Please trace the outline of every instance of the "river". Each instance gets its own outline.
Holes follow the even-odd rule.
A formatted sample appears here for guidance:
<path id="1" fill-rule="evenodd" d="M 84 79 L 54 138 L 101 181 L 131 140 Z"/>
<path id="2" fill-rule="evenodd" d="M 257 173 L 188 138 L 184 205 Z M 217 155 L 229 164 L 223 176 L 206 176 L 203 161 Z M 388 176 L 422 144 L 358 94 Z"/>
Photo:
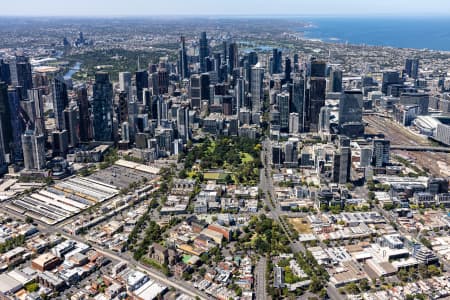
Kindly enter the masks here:
<path id="1" fill-rule="evenodd" d="M 64 76 L 64 79 L 69 79 L 76 73 L 80 70 L 81 66 L 81 62 L 76 62 L 78 63 L 74 63 L 76 64 L 72 66 Z"/>

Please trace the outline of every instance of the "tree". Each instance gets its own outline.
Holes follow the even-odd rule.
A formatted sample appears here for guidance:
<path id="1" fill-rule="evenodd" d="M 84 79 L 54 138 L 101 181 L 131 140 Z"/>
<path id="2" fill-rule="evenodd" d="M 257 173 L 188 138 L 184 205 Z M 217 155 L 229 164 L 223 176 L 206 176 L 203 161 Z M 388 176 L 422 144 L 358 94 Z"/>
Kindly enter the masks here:
<path id="1" fill-rule="evenodd" d="M 362 279 L 360 282 L 360 287 L 362 291 L 366 291 L 370 290 L 370 287 L 369 283 L 367 279 Z"/>

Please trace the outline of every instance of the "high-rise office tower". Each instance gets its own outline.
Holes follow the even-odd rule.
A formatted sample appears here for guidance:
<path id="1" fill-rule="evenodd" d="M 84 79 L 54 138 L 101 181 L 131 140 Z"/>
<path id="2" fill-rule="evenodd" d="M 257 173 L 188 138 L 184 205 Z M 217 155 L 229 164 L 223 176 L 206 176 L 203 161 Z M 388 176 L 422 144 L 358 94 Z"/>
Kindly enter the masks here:
<path id="1" fill-rule="evenodd" d="M 339 106 L 339 127 L 340 133 L 347 136 L 352 138 L 364 136 L 364 126 L 362 122 L 363 108 L 363 93 L 359 90 L 350 90 L 343 93 L 340 99 Z"/>
<path id="2" fill-rule="evenodd" d="M 421 115 L 426 115 L 429 113 L 429 109 L 430 95 L 426 93 L 402 93 L 400 96 L 400 102 L 401 104 L 410 105 L 415 105 L 419 106 L 419 109 L 418 114 Z"/>
<path id="3" fill-rule="evenodd" d="M 137 98 L 139 103 L 142 103 L 143 101 L 143 94 L 142 92 L 144 88 L 148 88 L 149 86 L 149 76 L 147 71 L 143 70 L 140 70 L 135 73 L 136 89 Z"/>
<path id="4" fill-rule="evenodd" d="M 343 75 L 342 70 L 337 69 L 333 69 L 330 73 L 328 91 L 334 93 L 338 92 L 342 92 L 342 77 Z"/>
<path id="5" fill-rule="evenodd" d="M 167 93 L 168 93 L 169 81 L 169 75 L 167 69 L 161 67 L 157 73 L 158 75 L 158 94 L 161 95 Z"/>
<path id="6" fill-rule="evenodd" d="M 189 126 L 189 107 L 185 105 L 181 105 L 177 110 L 177 125 L 178 137 L 185 143 L 190 139 Z"/>
<path id="7" fill-rule="evenodd" d="M 3 137 L 3 131 L 2 126 L 1 113 L 0 115 L 0 175 L 6 173 L 6 169 L 7 165 L 6 155 Z"/>
<path id="8" fill-rule="evenodd" d="M 261 112 L 262 108 L 262 103 L 264 95 L 263 89 L 264 69 L 264 68 L 258 66 L 254 66 L 251 70 L 251 92 L 252 106 L 251 108 L 253 113 Z"/>
<path id="9" fill-rule="evenodd" d="M 318 132 L 321 133 L 326 133 L 330 132 L 330 119 L 331 109 L 325 106 L 321 108 L 319 118 L 319 125 Z"/>
<path id="10" fill-rule="evenodd" d="M 61 76 L 56 76 L 52 81 L 52 86 L 53 108 L 55 116 L 55 121 L 56 129 L 59 130 L 65 129 L 64 128 L 63 112 L 66 107 L 68 103 L 67 87 L 63 77 Z"/>
<path id="11" fill-rule="evenodd" d="M 192 74 L 190 80 L 190 88 L 191 106 L 194 108 L 200 108 L 201 100 L 201 88 L 200 75 L 198 74 Z"/>
<path id="12" fill-rule="evenodd" d="M 36 135 L 32 130 L 27 130 L 21 137 L 22 142 L 24 163 L 25 169 L 30 170 L 40 170 L 44 169 L 46 165 L 45 150 L 45 139 L 43 135 Z"/>
<path id="13" fill-rule="evenodd" d="M 343 93 L 340 99 L 339 106 L 339 124 L 341 125 L 347 123 L 355 122 L 360 123 L 362 122 L 363 106 L 363 96 L 361 90 L 348 90 Z"/>
<path id="14" fill-rule="evenodd" d="M 59 156 L 63 157 L 66 156 L 68 150 L 69 142 L 68 131 L 66 130 L 57 130 L 59 131 L 54 131 L 51 133 L 52 149 L 52 155 L 55 157 Z"/>
<path id="15" fill-rule="evenodd" d="M 30 90 L 28 90 L 28 99 L 34 103 L 35 118 L 34 125 L 35 131 L 37 135 L 43 134 L 45 138 L 46 136 L 45 124 L 44 107 L 44 103 L 43 99 L 44 95 L 44 89 L 42 88 L 34 88 Z"/>
<path id="16" fill-rule="evenodd" d="M 130 95 L 131 97 L 131 84 L 132 76 L 130 72 L 119 72 L 119 85 L 120 91 L 123 91 L 127 93 L 129 97 Z"/>
<path id="17" fill-rule="evenodd" d="M 405 64 L 405 73 L 411 78 L 417 79 L 419 74 L 419 59 L 406 59 Z"/>
<path id="18" fill-rule="evenodd" d="M 207 72 L 205 59 L 209 56 L 209 48 L 208 41 L 207 37 L 206 32 L 202 32 L 200 37 L 199 44 L 199 53 L 200 71 L 201 73 L 206 72 Z"/>
<path id="19" fill-rule="evenodd" d="M 390 159 L 390 142 L 389 140 L 381 139 L 377 139 L 373 140 L 373 155 L 372 157 L 373 161 L 373 165 L 376 167 L 381 167 L 385 166 L 389 163 Z"/>
<path id="20" fill-rule="evenodd" d="M 327 65 L 325 61 L 318 60 L 314 58 L 312 58 L 309 65 L 309 76 L 312 77 L 319 77 L 323 78 L 326 77 L 326 67 Z"/>
<path id="21" fill-rule="evenodd" d="M 35 129 L 36 113 L 34 99 L 25 98 L 20 100 L 20 104 L 22 115 L 21 113 L 21 118 L 25 128 L 33 130 Z"/>
<path id="22" fill-rule="evenodd" d="M 291 59 L 287 56 L 285 59 L 285 75 L 284 75 L 286 83 L 287 82 L 291 82 L 292 64 Z"/>
<path id="23" fill-rule="evenodd" d="M 339 141 L 338 139 L 339 144 L 337 149 L 334 154 L 333 165 L 333 182 L 341 184 L 344 184 L 348 182 L 350 178 L 351 164 L 351 156 L 350 139 L 344 136 L 339 136 Z"/>
<path id="24" fill-rule="evenodd" d="M 128 122 L 128 101 L 126 92 L 121 91 L 119 94 L 118 98 L 117 115 L 117 119 L 120 124 L 124 122 Z"/>
<path id="25" fill-rule="evenodd" d="M 299 114 L 299 121 L 302 129 L 303 125 L 305 116 L 305 79 L 303 75 L 304 74 L 296 74 L 293 79 L 292 88 L 292 92 L 290 108 L 290 112 L 297 113 Z"/>
<path id="26" fill-rule="evenodd" d="M 93 109 L 94 139 L 97 141 L 103 141 L 108 142 L 113 140 L 113 115 L 112 111 L 113 101 L 113 91 L 111 82 L 110 82 L 108 73 L 102 72 L 97 72 L 95 76 L 95 82 L 93 86 Z"/>
<path id="27" fill-rule="evenodd" d="M 11 84 L 11 80 L 9 64 L 5 61 L 2 59 L 0 59 L 0 82 L 4 82 L 7 84 Z"/>
<path id="28" fill-rule="evenodd" d="M 21 161 L 23 158 L 22 148 L 21 141 L 21 136 L 24 130 L 23 125 L 23 120 L 21 120 L 20 106 L 21 92 L 19 88 L 14 87 L 10 87 L 8 90 L 9 114 L 10 112 L 9 119 L 11 123 L 11 127 L 10 127 L 12 134 L 11 147 L 10 149 L 12 153 L 11 157 L 12 161 Z"/>
<path id="29" fill-rule="evenodd" d="M 245 80 L 242 78 L 238 78 L 236 81 L 235 90 L 236 110 L 236 115 L 238 116 L 241 108 L 244 107 L 246 101 L 245 100 L 246 96 L 245 89 Z"/>
<path id="30" fill-rule="evenodd" d="M 284 92 L 277 95 L 277 101 L 279 109 L 280 115 L 280 130 L 284 132 L 288 132 L 289 128 L 289 104 L 290 100 L 289 98 L 289 94 L 285 92 Z"/>
<path id="31" fill-rule="evenodd" d="M 1 133 L 3 141 L 2 145 L 4 154 L 11 154 L 12 149 L 11 149 L 13 142 L 13 133 L 11 117 L 13 112 L 10 106 L 8 91 L 8 87 L 6 83 L 0 81 L 0 111 Z"/>
<path id="32" fill-rule="evenodd" d="M 228 69 L 230 76 L 233 72 L 233 70 L 239 67 L 239 55 L 238 44 L 236 43 L 232 43 L 229 45 L 228 58 Z"/>
<path id="33" fill-rule="evenodd" d="M 317 132 L 318 128 L 320 109 L 325 105 L 326 87 L 326 81 L 325 77 L 326 73 L 326 62 L 317 60 L 312 58 L 309 65 L 309 71 L 310 75 L 308 85 L 308 96 L 305 102 L 307 108 L 306 113 L 304 129 L 306 131 Z"/>
<path id="34" fill-rule="evenodd" d="M 298 165 L 298 147 L 297 142 L 290 140 L 287 142 L 286 143 L 284 149 L 285 156 L 284 163 L 289 165 L 288 166 L 290 167 L 294 166 L 294 167 Z"/>
<path id="35" fill-rule="evenodd" d="M 14 87 L 20 87 L 21 98 L 27 98 L 27 90 L 31 89 L 33 84 L 32 75 L 31 65 L 28 57 L 22 56 L 14 56 L 9 62 L 9 66 L 11 81 L 11 85 Z"/>
<path id="36" fill-rule="evenodd" d="M 271 60 L 270 73 L 273 74 L 277 74 L 282 73 L 282 52 L 276 48 L 274 48 Z"/>
<path id="37" fill-rule="evenodd" d="M 128 122 L 122 122 L 121 125 L 121 140 L 124 142 L 130 142 L 130 127 Z"/>
<path id="38" fill-rule="evenodd" d="M 289 133 L 294 134 L 295 134 L 299 133 L 300 125 L 299 113 L 290 113 L 289 118 Z"/>
<path id="39" fill-rule="evenodd" d="M 180 41 L 179 60 L 179 70 L 181 78 L 184 79 L 189 78 L 189 74 L 188 63 L 187 53 L 185 43 L 185 37 L 183 36 L 181 36 Z"/>
<path id="40" fill-rule="evenodd" d="M 309 109 L 307 113 L 305 128 L 312 132 L 318 132 L 318 125 L 320 110 L 325 104 L 326 84 L 326 79 L 322 77 L 311 77 L 309 81 L 309 91 L 308 95 L 309 105 Z"/>
<path id="41" fill-rule="evenodd" d="M 72 147 L 76 147 L 80 141 L 79 136 L 79 120 L 80 122 L 79 115 L 80 117 L 79 110 L 77 104 L 77 103 L 72 101 L 64 111 L 64 114 L 65 128 L 68 132 L 68 141 L 70 146 Z"/>
<path id="42" fill-rule="evenodd" d="M 85 85 L 82 85 L 76 88 L 77 102 L 79 110 L 79 121 L 80 119 L 79 128 L 79 134 L 80 142 L 86 142 L 90 141 L 93 137 L 92 130 L 92 125 L 90 109 L 90 105 L 87 93 L 87 89 Z"/>
<path id="43" fill-rule="evenodd" d="M 210 101 L 211 100 L 210 93 L 210 77 L 208 73 L 202 73 L 204 74 L 200 74 L 201 95 L 201 100 L 206 100 Z"/>
<path id="44" fill-rule="evenodd" d="M 384 73 L 383 71 L 382 82 L 382 93 L 387 94 L 388 92 L 388 88 L 390 85 L 397 84 L 401 83 L 400 77 L 400 73 L 397 71 L 385 71 Z"/>

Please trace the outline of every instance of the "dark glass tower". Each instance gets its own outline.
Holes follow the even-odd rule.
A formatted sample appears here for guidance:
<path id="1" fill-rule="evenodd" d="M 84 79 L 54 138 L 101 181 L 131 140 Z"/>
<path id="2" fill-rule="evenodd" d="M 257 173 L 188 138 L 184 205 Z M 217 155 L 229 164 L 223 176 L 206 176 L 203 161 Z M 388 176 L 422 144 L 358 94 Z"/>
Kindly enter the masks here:
<path id="1" fill-rule="evenodd" d="M 181 36 L 180 41 L 179 60 L 179 70 L 181 78 L 184 79 L 189 78 L 189 71 L 188 66 L 187 53 L 185 45 L 185 37 L 183 36 Z"/>
<path id="2" fill-rule="evenodd" d="M 208 43 L 206 32 L 202 32 L 201 35 L 199 42 L 199 52 L 200 72 L 202 72 L 202 73 L 207 71 L 206 68 L 206 63 L 205 59 L 209 56 L 209 52 Z"/>
<path id="3" fill-rule="evenodd" d="M 67 87 L 64 80 L 63 76 L 58 76 L 53 79 L 52 84 L 53 107 L 54 109 L 56 129 L 59 130 L 64 130 L 64 119 L 63 112 L 68 104 L 68 100 Z"/>
<path id="4" fill-rule="evenodd" d="M 113 88 L 111 82 L 110 82 L 108 73 L 102 72 L 98 72 L 95 76 L 95 82 L 93 86 L 93 112 L 94 134 L 94 140 L 99 141 L 109 142 L 113 140 Z"/>
<path id="5" fill-rule="evenodd" d="M 85 85 L 81 85 L 76 90 L 77 96 L 77 100 L 79 111 L 79 116 L 80 120 L 79 125 L 79 136 L 81 142 L 89 142 L 92 138 L 92 130 L 90 114 L 89 106 L 89 102 L 87 94 L 87 89 Z"/>
<path id="6" fill-rule="evenodd" d="M 229 62 L 228 67 L 229 74 L 231 75 L 234 69 L 239 67 L 239 54 L 238 47 L 237 43 L 232 43 L 229 45 L 228 58 L 229 56 L 228 61 Z"/>
<path id="7" fill-rule="evenodd" d="M 143 91 L 144 89 L 149 87 L 149 76 L 147 71 L 143 70 L 140 70 L 135 73 L 136 79 L 136 88 L 137 98 L 139 103 L 143 103 Z"/>
<path id="8" fill-rule="evenodd" d="M 15 87 L 20 87 L 21 98 L 27 98 L 27 90 L 31 89 L 33 86 L 31 65 L 29 61 L 28 57 L 22 56 L 15 56 L 9 63 L 9 67 L 11 79 L 11 85 Z"/>

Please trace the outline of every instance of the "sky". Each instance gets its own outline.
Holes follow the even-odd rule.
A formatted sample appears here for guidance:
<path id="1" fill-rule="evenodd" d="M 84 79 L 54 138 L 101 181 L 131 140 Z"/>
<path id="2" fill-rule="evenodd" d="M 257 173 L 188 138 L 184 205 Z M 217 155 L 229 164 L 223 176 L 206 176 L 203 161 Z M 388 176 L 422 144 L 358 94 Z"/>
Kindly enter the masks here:
<path id="1" fill-rule="evenodd" d="M 450 15 L 450 1 L 446 0 L 15 0 L 11 1 L 0 0 L 0 15 L 7 16 L 132 16 L 171 15 L 260 15 L 269 16 L 274 15 L 321 16 L 356 16 L 379 15 L 410 16 L 419 16 Z"/>

